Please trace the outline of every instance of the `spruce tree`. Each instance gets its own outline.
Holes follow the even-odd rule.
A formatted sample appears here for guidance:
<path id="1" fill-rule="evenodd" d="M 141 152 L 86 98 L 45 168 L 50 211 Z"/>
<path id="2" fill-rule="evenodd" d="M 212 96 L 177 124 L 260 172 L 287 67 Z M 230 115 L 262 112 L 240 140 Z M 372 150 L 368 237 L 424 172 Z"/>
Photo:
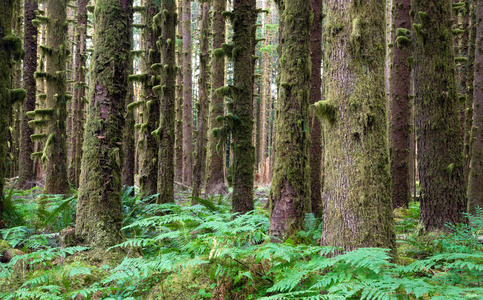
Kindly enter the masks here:
<path id="1" fill-rule="evenodd" d="M 341 247 L 346 251 L 361 247 L 383 247 L 395 250 L 395 239 L 390 187 L 389 165 L 386 132 L 386 102 L 384 73 L 385 43 L 385 1 L 373 0 L 361 2 L 330 0 L 327 3 L 327 19 L 325 25 L 325 60 L 328 64 L 326 87 L 327 91 L 326 99 L 316 104 L 317 113 L 326 120 L 325 140 L 326 159 L 324 192 L 322 245 Z"/>
<path id="2" fill-rule="evenodd" d="M 128 86 L 128 67 L 130 62 L 132 11 L 132 0 L 97 0 L 95 8 L 94 47 L 93 59 L 91 63 L 91 85 L 82 159 L 82 166 L 75 231 L 78 239 L 95 247 L 104 248 L 117 244 L 122 240 L 121 230 L 123 218 L 121 192 L 122 154 L 122 133 L 124 113 L 125 98 Z"/>
<path id="3" fill-rule="evenodd" d="M 452 21 L 452 6 L 450 0 L 412 0 L 414 59 L 414 88 L 418 153 L 418 167 L 421 191 L 421 212 L 420 219 L 427 230 L 447 230 L 447 223 L 457 224 L 463 221 L 463 213 L 466 208 L 466 189 L 463 171 L 464 162 L 458 99 L 456 86 L 453 38 L 451 29 Z"/>

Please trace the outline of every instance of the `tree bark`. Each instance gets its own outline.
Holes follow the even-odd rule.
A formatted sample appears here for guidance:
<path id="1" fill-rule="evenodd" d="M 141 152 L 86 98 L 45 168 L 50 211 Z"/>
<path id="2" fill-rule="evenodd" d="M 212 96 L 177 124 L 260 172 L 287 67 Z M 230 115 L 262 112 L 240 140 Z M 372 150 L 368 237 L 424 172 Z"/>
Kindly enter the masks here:
<path id="1" fill-rule="evenodd" d="M 233 128 L 233 137 L 234 143 L 233 148 L 234 154 L 232 167 L 233 173 L 233 184 L 232 207 L 233 212 L 246 213 L 254 209 L 253 196 L 254 173 L 255 161 L 255 151 L 252 140 L 253 124 L 253 109 L 254 61 L 253 56 L 255 44 L 255 25 L 257 17 L 256 4 L 256 0 L 234 0 L 234 9 L 232 13 L 232 17 L 234 30 L 232 55 L 234 67 L 233 87 L 230 89 L 233 97 L 233 117 L 236 124 Z"/>
<path id="2" fill-rule="evenodd" d="M 277 1 L 280 17 L 280 24 L 282 28 L 281 45 L 281 55 L 284 59 L 280 60 L 280 82 L 277 112 L 277 135 L 274 177 L 271 185 L 270 200 L 271 215 L 270 222 L 270 234 L 277 239 L 295 238 L 298 232 L 302 229 L 306 213 L 311 212 L 310 183 L 310 137 L 308 114 L 310 91 L 311 64 L 310 49 L 311 43 L 310 34 L 312 9 L 311 3 L 305 0 Z"/>
<path id="3" fill-rule="evenodd" d="M 183 72 L 183 161 L 183 183 L 186 185 L 191 185 L 192 179 L 192 171 L 193 141 L 193 132 L 192 127 L 193 119 L 192 96 L 192 63 L 191 61 L 192 57 L 191 24 L 191 0 L 181 0 L 183 4 L 182 18 L 183 24 Z"/>
<path id="4" fill-rule="evenodd" d="M 389 81 L 388 118 L 388 135 L 390 159 L 390 172 L 392 180 L 391 188 L 393 208 L 403 207 L 408 208 L 410 197 L 409 157 L 410 157 L 410 127 L 411 108 L 409 95 L 410 93 L 410 67 L 408 63 L 408 57 L 410 56 L 411 22 L 409 14 L 410 8 L 410 0 L 403 0 L 392 6 L 393 22 L 394 25 L 391 42 L 393 45 L 390 60 Z"/>
<path id="5" fill-rule="evenodd" d="M 453 39 L 451 28 L 452 19 L 451 10 L 451 1 L 445 0 L 412 0 L 413 22 L 415 102 L 418 157 L 418 163 L 421 191 L 420 205 L 421 209 L 420 219 L 427 230 L 449 230 L 445 225 L 449 222 L 454 224 L 463 222 L 463 213 L 466 201 L 466 192 L 463 168 L 463 151 L 457 92 L 456 87 Z"/>
<path id="6" fill-rule="evenodd" d="M 177 72 L 176 100 L 176 104 L 175 141 L 175 181 L 182 183 L 183 181 L 183 70 Z M 179 68 L 182 68 L 184 55 L 183 54 L 183 22 L 179 21 L 177 25 L 177 62 Z M 182 17 L 182 13 L 183 9 L 182 5 L 178 5 L 178 16 Z"/>
<path id="7" fill-rule="evenodd" d="M 122 153 L 122 133 L 124 114 L 125 96 L 127 92 L 128 67 L 130 62 L 132 11 L 132 0 L 97 0 L 95 9 L 94 48 L 90 99 L 85 133 L 82 163 L 82 169 L 77 209 L 76 230 L 76 236 L 82 241 L 94 247 L 106 248 L 122 241 L 123 237 L 121 231 L 123 218 L 121 193 Z"/>
<path id="8" fill-rule="evenodd" d="M 483 54 L 480 50 L 475 52 L 474 67 L 474 106 L 473 119 L 471 153 L 470 168 L 468 186 L 468 213 L 475 214 L 477 207 L 483 208 L 483 122 Z M 483 1 L 476 1 L 476 49 L 482 49 L 483 45 Z"/>
<path id="9" fill-rule="evenodd" d="M 163 22 L 161 38 L 161 61 L 163 68 L 161 75 L 161 98 L 159 127 L 154 134 L 159 139 L 158 176 L 158 194 L 157 203 L 163 203 L 174 202 L 174 168 L 175 118 L 175 97 L 176 77 L 177 71 L 175 50 L 176 46 L 176 27 L 177 21 L 176 2 L 171 0 L 162 0 L 162 18 Z"/>
<path id="10" fill-rule="evenodd" d="M 210 22 L 209 18 L 210 4 L 207 2 L 202 2 L 202 17 L 200 39 L 200 65 L 199 92 L 198 115 L 198 121 L 196 151 L 197 151 L 193 171 L 193 177 L 192 204 L 196 203 L 194 198 L 200 196 L 201 191 L 204 181 L 205 162 L 207 149 L 206 150 L 207 140 L 207 117 L 206 113 L 208 102 L 208 89 L 210 83 L 208 73 L 208 66 L 210 61 L 209 48 L 209 36 Z"/>
<path id="11" fill-rule="evenodd" d="M 36 17 L 35 12 L 38 8 L 37 2 L 33 0 L 26 0 L 24 17 L 25 21 L 24 48 L 26 52 L 24 60 L 23 78 L 24 88 L 27 93 L 26 98 L 23 104 L 23 112 L 21 128 L 20 166 L 18 184 L 18 188 L 23 189 L 30 189 L 35 185 L 36 175 L 34 167 L 34 162 L 30 155 L 34 152 L 34 143 L 30 137 L 36 132 L 28 124 L 29 119 L 26 114 L 26 112 L 35 110 L 36 96 L 36 82 L 34 76 L 37 66 L 37 29 L 32 22 Z"/>
<path id="12" fill-rule="evenodd" d="M 390 184 L 386 120 L 386 101 L 384 71 L 385 59 L 385 2 L 376 0 L 357 2 L 346 0 L 327 0 L 326 40 L 325 45 L 326 60 L 329 65 L 327 71 L 327 99 L 316 104 L 317 113 L 324 117 L 328 123 L 324 132 L 326 157 L 325 174 L 323 216 L 324 229 L 322 235 L 321 244 L 340 247 L 347 251 L 362 247 L 381 247 L 391 249 L 395 255 L 395 238 L 390 190 Z"/>

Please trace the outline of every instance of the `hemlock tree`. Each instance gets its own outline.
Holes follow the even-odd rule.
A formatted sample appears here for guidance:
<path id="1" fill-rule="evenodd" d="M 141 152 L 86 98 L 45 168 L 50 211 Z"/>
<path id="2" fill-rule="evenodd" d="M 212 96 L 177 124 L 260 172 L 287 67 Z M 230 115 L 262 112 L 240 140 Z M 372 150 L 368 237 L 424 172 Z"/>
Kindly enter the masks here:
<path id="1" fill-rule="evenodd" d="M 468 194 L 468 212 L 474 214 L 477 206 L 483 208 L 483 164 L 483 54 L 480 50 L 475 52 L 474 67 L 474 103 L 473 122 L 472 133 L 471 156 L 467 196 Z M 483 1 L 476 1 L 476 49 L 483 49 Z"/>
<path id="2" fill-rule="evenodd" d="M 321 87 L 322 83 L 321 73 L 322 51 L 322 32 L 323 10 L 322 0 L 312 0 L 311 2 L 313 13 L 313 22 L 311 28 L 311 43 L 310 47 L 311 61 L 311 67 L 310 98 L 309 100 L 310 104 L 314 104 L 322 99 Z M 320 120 L 317 118 L 313 118 L 309 122 L 311 138 L 310 155 L 310 187 L 311 207 L 312 213 L 316 216 L 320 216 L 322 204 L 321 190 L 322 186 L 321 178 L 322 156 L 322 137 Z"/>
<path id="3" fill-rule="evenodd" d="M 176 77 L 177 71 L 175 50 L 176 46 L 176 27 L 177 21 L 176 2 L 172 0 L 162 0 L 162 4 L 161 8 L 162 28 L 160 44 L 161 52 L 161 62 L 162 66 L 161 75 L 161 96 L 160 113 L 159 128 L 155 130 L 154 134 L 157 138 L 159 142 L 158 171 L 158 184 L 157 188 L 159 195 L 157 199 L 157 203 L 163 203 L 174 202 L 174 158 L 175 128 L 175 99 Z"/>
<path id="4" fill-rule="evenodd" d="M 294 237 L 302 229 L 306 212 L 311 212 L 310 191 L 310 165 L 309 154 L 311 137 L 310 136 L 308 116 L 310 89 L 311 66 L 310 47 L 310 34 L 312 11 L 310 2 L 305 0 L 278 0 L 278 4 L 280 16 L 280 24 L 282 28 L 281 45 L 280 78 L 277 125 L 277 133 L 274 176 L 271 187 L 270 198 L 270 235 L 282 240 L 288 237 Z"/>
<path id="5" fill-rule="evenodd" d="M 37 29 L 32 22 L 36 17 L 35 12 L 38 8 L 38 3 L 33 0 L 26 0 L 24 14 L 25 25 L 24 32 L 24 42 L 25 54 L 23 70 L 23 77 L 24 87 L 27 93 L 26 98 L 23 104 L 23 114 L 21 126 L 21 141 L 19 163 L 20 166 L 18 184 L 19 188 L 29 189 L 33 187 L 36 177 L 34 166 L 34 162 L 30 155 L 34 152 L 34 144 L 30 136 L 34 134 L 33 128 L 28 125 L 29 118 L 26 116 L 26 112 L 35 110 L 36 96 L 36 84 L 34 74 L 37 67 Z"/>
<path id="6" fill-rule="evenodd" d="M 409 90 L 410 92 L 410 67 L 408 61 L 410 54 L 411 38 L 411 22 L 409 14 L 410 8 L 410 0 L 403 0 L 393 4 L 392 10 L 393 20 L 392 30 L 393 44 L 389 74 L 389 81 L 388 116 L 388 137 L 390 153 L 390 172 L 392 180 L 391 188 L 393 208 L 408 207 L 410 199 L 410 175 L 409 171 L 410 149 L 410 128 L 411 108 Z"/>
<path id="7" fill-rule="evenodd" d="M 233 42 L 232 48 L 230 47 L 233 64 L 234 73 L 233 80 L 233 86 L 230 88 L 233 100 L 233 114 L 231 117 L 234 125 L 232 134 L 234 143 L 233 146 L 233 159 L 232 170 L 233 182 L 232 211 L 240 213 L 246 213 L 254 209 L 253 196 L 254 173 L 255 163 L 255 151 L 252 140 L 253 124 L 253 104 L 254 66 L 255 38 L 257 13 L 256 6 L 256 0 L 234 0 L 233 5 L 234 9 L 231 14 L 231 18 L 234 29 Z M 224 52 L 230 52 L 228 49 Z"/>
<path id="8" fill-rule="evenodd" d="M 7 146 L 6 140 L 8 127 L 9 116 L 11 113 L 12 104 L 17 101 L 23 100 L 26 94 L 25 90 L 18 89 L 14 90 L 11 89 L 13 61 L 17 61 L 23 56 L 22 40 L 13 34 L 11 28 L 14 4 L 14 0 L 0 0 L 0 4 L 2 8 L 2 12 L 0 15 L 0 100 L 0 130 L 0 229 L 5 226 L 2 219 L 4 208 L 3 199 L 4 201 L 4 183 L 6 172 L 6 166 L 5 162 Z"/>
<path id="9" fill-rule="evenodd" d="M 459 107 L 455 79 L 455 68 L 452 29 L 451 0 L 412 0 L 414 59 L 414 67 L 415 115 L 418 140 L 418 166 L 421 190 L 421 212 L 420 219 L 427 230 L 447 230 L 446 223 L 454 224 L 463 222 L 463 213 L 466 207 L 466 191 L 463 170 L 464 165 Z"/>
<path id="10" fill-rule="evenodd" d="M 328 0 L 325 34 L 325 59 L 328 63 L 326 87 L 327 91 L 326 100 L 316 103 L 316 109 L 319 115 L 324 117 L 328 122 L 324 135 L 326 155 L 323 213 L 324 228 L 321 241 L 322 245 L 342 247 L 346 252 L 361 247 L 383 247 L 395 250 L 395 237 L 390 189 L 389 165 L 386 132 L 386 104 L 384 70 L 385 48 L 385 1 L 371 0 L 362 2 L 346 0 Z"/>
<path id="11" fill-rule="evenodd" d="M 217 119 L 222 117 L 224 113 L 224 96 L 216 92 L 217 89 L 225 85 L 225 54 L 221 48 L 223 43 L 225 43 L 225 21 L 222 14 L 226 9 L 226 0 L 213 0 L 213 47 L 211 69 L 211 83 L 212 81 L 211 94 L 210 111 L 208 137 L 207 157 L 206 162 L 206 183 L 205 192 L 208 194 L 221 194 L 227 191 L 224 181 L 223 155 L 224 141 L 220 141 L 219 146 L 217 141 L 212 132 L 215 128 L 219 126 Z"/>
<path id="12" fill-rule="evenodd" d="M 210 19 L 209 15 L 210 7 L 210 3 L 207 1 L 202 3 L 202 19 L 200 33 L 200 64 L 199 68 L 200 72 L 199 83 L 199 102 L 197 103 L 198 117 L 195 163 L 193 169 L 193 175 L 192 204 L 196 203 L 194 198 L 200 196 L 201 189 L 204 182 L 205 162 L 206 157 L 207 117 L 207 106 L 210 80 L 209 82 L 208 67 L 210 61 L 209 48 L 209 39 Z M 210 170 L 210 172 L 216 172 L 216 170 Z"/>
<path id="13" fill-rule="evenodd" d="M 183 9 L 182 7 L 183 37 L 183 66 L 182 70 L 183 74 L 183 162 L 183 183 L 187 185 L 191 185 L 192 177 L 193 135 L 192 128 L 193 119 L 192 98 L 192 43 L 191 36 L 192 38 L 191 29 L 191 0 L 180 0 L 182 3 Z"/>
<path id="14" fill-rule="evenodd" d="M 95 12 L 94 50 L 91 68 L 92 74 L 89 106 L 85 133 L 82 162 L 82 166 L 75 231 L 78 238 L 94 247 L 104 248 L 117 244 L 122 240 L 121 230 L 123 218 L 121 206 L 122 139 L 123 117 L 125 96 L 127 92 L 128 66 L 130 62 L 132 11 L 132 0 L 96 0 Z"/>
<path id="15" fill-rule="evenodd" d="M 66 104 L 73 96 L 67 95 L 66 86 L 66 62 L 68 54 L 67 39 L 66 35 L 68 27 L 66 11 L 66 0 L 45 0 L 45 8 L 47 13 L 45 21 L 46 23 L 46 45 L 39 45 L 40 49 L 46 59 L 45 63 L 46 67 L 45 72 L 39 71 L 35 72 L 35 77 L 46 80 L 46 97 L 47 109 L 37 109 L 27 113 L 30 118 L 40 117 L 40 119 L 30 121 L 29 124 L 43 129 L 44 133 L 32 135 L 32 139 L 36 140 L 45 141 L 45 148 L 38 154 L 45 166 L 45 181 L 44 194 L 66 194 L 70 192 L 70 188 L 68 180 L 66 133 L 67 108 Z"/>

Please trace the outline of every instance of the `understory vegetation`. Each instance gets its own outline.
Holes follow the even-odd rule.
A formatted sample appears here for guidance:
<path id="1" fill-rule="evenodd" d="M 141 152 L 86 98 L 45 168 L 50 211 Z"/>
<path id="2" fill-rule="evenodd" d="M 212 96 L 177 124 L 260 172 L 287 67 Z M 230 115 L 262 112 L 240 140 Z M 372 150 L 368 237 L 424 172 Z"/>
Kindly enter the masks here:
<path id="1" fill-rule="evenodd" d="M 41 189 L 35 188 L 27 191 L 10 190 L 6 196 L 5 222 L 8 228 L 1 231 L 0 252 L 0 299 L 332 299 L 483 299 L 483 210 L 479 209 L 476 215 L 466 215 L 467 224 L 448 225 L 448 233 L 424 233 L 418 224 L 419 204 L 413 201 L 408 209 L 395 210 L 398 239 L 398 257 L 393 259 L 387 249 L 363 248 L 351 252 L 335 255 L 336 248 L 319 246 L 322 227 L 320 220 L 308 213 L 305 222 L 305 230 L 300 232 L 297 241 L 289 240 L 278 244 L 268 235 L 269 217 L 265 207 L 267 189 L 256 190 L 257 199 L 254 211 L 244 215 L 233 215 L 227 197 L 222 196 L 206 199 L 196 198 L 197 205 L 191 206 L 188 193 L 178 192 L 176 204 L 151 204 L 157 195 L 145 198 L 133 195 L 133 188 L 126 188 L 123 194 L 124 232 L 125 242 L 103 251 L 77 245 L 71 238 L 75 221 L 76 195 L 67 198 L 57 195 L 49 196 L 41 195 Z"/>

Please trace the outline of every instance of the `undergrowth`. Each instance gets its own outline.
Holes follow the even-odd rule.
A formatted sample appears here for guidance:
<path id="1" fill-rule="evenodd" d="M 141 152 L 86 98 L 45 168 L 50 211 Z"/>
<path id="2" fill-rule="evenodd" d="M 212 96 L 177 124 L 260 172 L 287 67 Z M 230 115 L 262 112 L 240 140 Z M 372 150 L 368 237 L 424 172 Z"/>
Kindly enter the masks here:
<path id="1" fill-rule="evenodd" d="M 335 248 L 319 246 L 322 227 L 321 221 L 308 213 L 304 230 L 298 234 L 304 244 L 295 244 L 290 240 L 284 243 L 271 243 L 269 234 L 269 216 L 259 200 L 254 211 L 244 215 L 232 215 L 228 199 L 224 197 L 196 198 L 197 205 L 190 206 L 186 198 L 177 204 L 151 204 L 156 195 L 143 198 L 133 195 L 133 188 L 126 188 L 123 195 L 124 230 L 127 240 L 109 249 L 107 253 L 122 253 L 125 257 L 120 263 L 92 259 L 95 249 L 77 246 L 62 249 L 58 242 L 58 231 L 74 224 L 76 196 L 42 196 L 35 190 L 25 192 L 11 191 L 7 194 L 9 210 L 4 217 L 10 228 L 1 231 L 3 239 L 0 245 L 1 254 L 6 262 L 0 264 L 0 299 L 291 299 L 483 299 L 483 253 L 481 238 L 483 234 L 483 209 L 478 209 L 476 216 L 466 215 L 469 221 L 465 224 L 449 225 L 453 234 L 427 235 L 418 231 L 419 204 L 412 203 L 409 209 L 396 213 L 398 241 L 398 258 L 391 257 L 388 249 L 364 248 L 334 256 Z"/>

